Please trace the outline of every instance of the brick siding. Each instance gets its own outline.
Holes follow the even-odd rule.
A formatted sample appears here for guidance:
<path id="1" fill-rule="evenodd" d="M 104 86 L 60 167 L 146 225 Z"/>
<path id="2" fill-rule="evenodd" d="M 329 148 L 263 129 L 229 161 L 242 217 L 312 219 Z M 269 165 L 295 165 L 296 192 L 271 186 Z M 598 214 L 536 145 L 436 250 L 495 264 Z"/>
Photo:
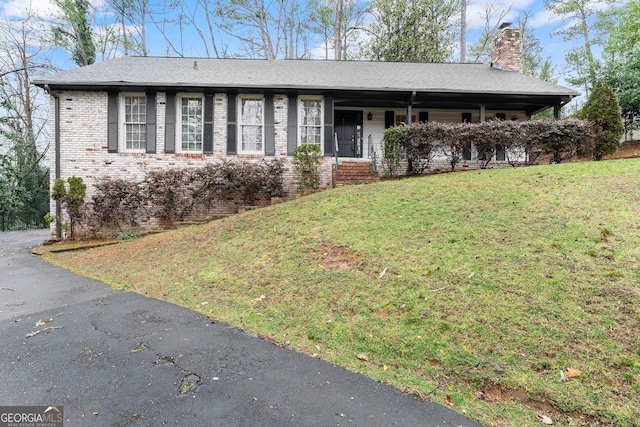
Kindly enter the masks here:
<path id="1" fill-rule="evenodd" d="M 274 96 L 274 127 L 276 156 L 236 155 L 227 155 L 227 94 L 214 94 L 214 143 L 213 154 L 193 154 L 177 153 L 173 154 L 165 152 L 165 116 L 166 94 L 161 92 L 156 96 L 157 119 L 157 131 L 156 154 L 125 152 L 123 146 L 122 126 L 119 126 L 119 145 L 117 153 L 108 153 L 107 148 L 107 92 L 74 91 L 58 92 L 60 99 L 60 177 L 65 181 L 72 176 L 82 177 L 87 187 L 86 203 L 90 202 L 95 194 L 94 184 L 104 177 L 120 178 L 134 182 L 141 182 L 149 171 L 171 168 L 195 168 L 206 164 L 219 162 L 223 159 L 233 159 L 256 162 L 267 161 L 276 158 L 284 160 L 285 166 L 284 180 L 287 197 L 294 197 L 296 187 L 292 167 L 292 158 L 287 156 L 287 118 L 288 96 L 280 93 Z M 326 189 L 332 185 L 331 158 L 325 155 L 321 169 L 321 186 Z M 219 206 L 210 213 L 215 214 L 228 214 L 237 212 L 240 201 L 234 200 Z M 54 153 L 51 149 L 51 187 L 56 178 Z M 141 224 L 147 230 L 162 227 L 155 219 Z M 51 212 L 55 212 L 55 202 L 51 201 Z M 54 108 L 53 97 L 51 99 L 51 112 Z M 258 204 L 265 204 L 269 201 L 261 200 Z M 62 221 L 67 222 L 64 211 Z M 51 139 L 55 138 L 53 127 Z"/>

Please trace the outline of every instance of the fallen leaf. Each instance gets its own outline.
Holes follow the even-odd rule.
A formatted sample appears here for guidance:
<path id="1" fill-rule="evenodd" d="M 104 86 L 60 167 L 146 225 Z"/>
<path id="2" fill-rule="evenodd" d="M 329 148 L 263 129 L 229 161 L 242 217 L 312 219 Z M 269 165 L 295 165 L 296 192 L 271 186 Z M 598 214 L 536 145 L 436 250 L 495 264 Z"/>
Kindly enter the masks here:
<path id="1" fill-rule="evenodd" d="M 452 406 L 454 406 L 451 400 L 451 396 L 450 395 L 446 395 L 445 400 L 447 405 Z"/>
<path id="2" fill-rule="evenodd" d="M 565 377 L 568 378 L 576 378 L 583 374 L 582 373 L 580 370 L 572 368 L 568 368 L 565 372 Z"/>
<path id="3" fill-rule="evenodd" d="M 383 364 L 383 371 L 384 371 L 388 370 L 388 366 L 385 364 Z"/>
<path id="4" fill-rule="evenodd" d="M 544 415 L 540 417 L 542 418 L 541 419 L 542 423 L 548 425 L 552 425 L 553 423 L 552 419 L 549 417 Z"/>
<path id="5" fill-rule="evenodd" d="M 49 319 L 43 318 L 39 320 L 35 323 L 35 325 L 36 327 L 45 325 L 45 324 L 50 322 L 54 319 Z"/>
<path id="6" fill-rule="evenodd" d="M 254 299 L 254 301 L 258 302 L 262 302 L 265 298 L 266 300 L 266 296 L 264 294 L 259 297 Z"/>
<path id="7" fill-rule="evenodd" d="M 357 355 L 357 357 L 358 359 L 364 361 L 369 361 L 367 354 L 363 353 L 361 353 Z"/>

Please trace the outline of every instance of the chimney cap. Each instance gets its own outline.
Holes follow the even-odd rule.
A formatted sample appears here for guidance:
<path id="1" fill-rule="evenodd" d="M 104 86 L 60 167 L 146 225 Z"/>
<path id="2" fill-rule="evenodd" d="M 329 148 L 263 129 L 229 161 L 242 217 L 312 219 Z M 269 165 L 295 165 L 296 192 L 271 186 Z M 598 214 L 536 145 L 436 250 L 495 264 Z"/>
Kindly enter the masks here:
<path id="1" fill-rule="evenodd" d="M 504 22 L 500 25 L 499 29 L 503 29 L 511 26 L 513 24 L 510 22 Z"/>

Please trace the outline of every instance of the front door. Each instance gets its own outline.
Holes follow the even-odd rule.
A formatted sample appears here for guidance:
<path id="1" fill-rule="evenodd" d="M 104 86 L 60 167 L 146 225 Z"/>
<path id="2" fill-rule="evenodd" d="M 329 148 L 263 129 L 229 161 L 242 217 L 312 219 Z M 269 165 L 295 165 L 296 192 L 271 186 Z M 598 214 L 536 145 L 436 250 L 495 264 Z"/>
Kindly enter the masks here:
<path id="1" fill-rule="evenodd" d="M 335 131 L 337 135 L 338 145 L 338 157 L 362 157 L 362 111 L 345 111 L 337 110 L 335 113 Z"/>

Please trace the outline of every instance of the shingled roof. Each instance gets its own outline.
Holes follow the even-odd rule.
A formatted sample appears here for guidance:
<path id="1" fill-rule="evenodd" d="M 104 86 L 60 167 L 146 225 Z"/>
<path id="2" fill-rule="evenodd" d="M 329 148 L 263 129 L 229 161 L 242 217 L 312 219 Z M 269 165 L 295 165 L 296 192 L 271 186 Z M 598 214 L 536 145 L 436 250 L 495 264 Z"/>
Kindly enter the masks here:
<path id="1" fill-rule="evenodd" d="M 35 81 L 36 85 L 43 87 L 48 84 L 54 90 L 88 88 L 99 89 L 135 87 L 140 88 L 185 88 L 254 89 L 328 91 L 422 92 L 460 94 L 556 96 L 572 98 L 580 94 L 576 91 L 516 72 L 499 70 L 487 64 L 425 63 L 401 63 L 358 61 L 290 60 L 267 61 L 263 60 L 235 59 L 150 57 L 123 57 L 67 71 Z"/>

